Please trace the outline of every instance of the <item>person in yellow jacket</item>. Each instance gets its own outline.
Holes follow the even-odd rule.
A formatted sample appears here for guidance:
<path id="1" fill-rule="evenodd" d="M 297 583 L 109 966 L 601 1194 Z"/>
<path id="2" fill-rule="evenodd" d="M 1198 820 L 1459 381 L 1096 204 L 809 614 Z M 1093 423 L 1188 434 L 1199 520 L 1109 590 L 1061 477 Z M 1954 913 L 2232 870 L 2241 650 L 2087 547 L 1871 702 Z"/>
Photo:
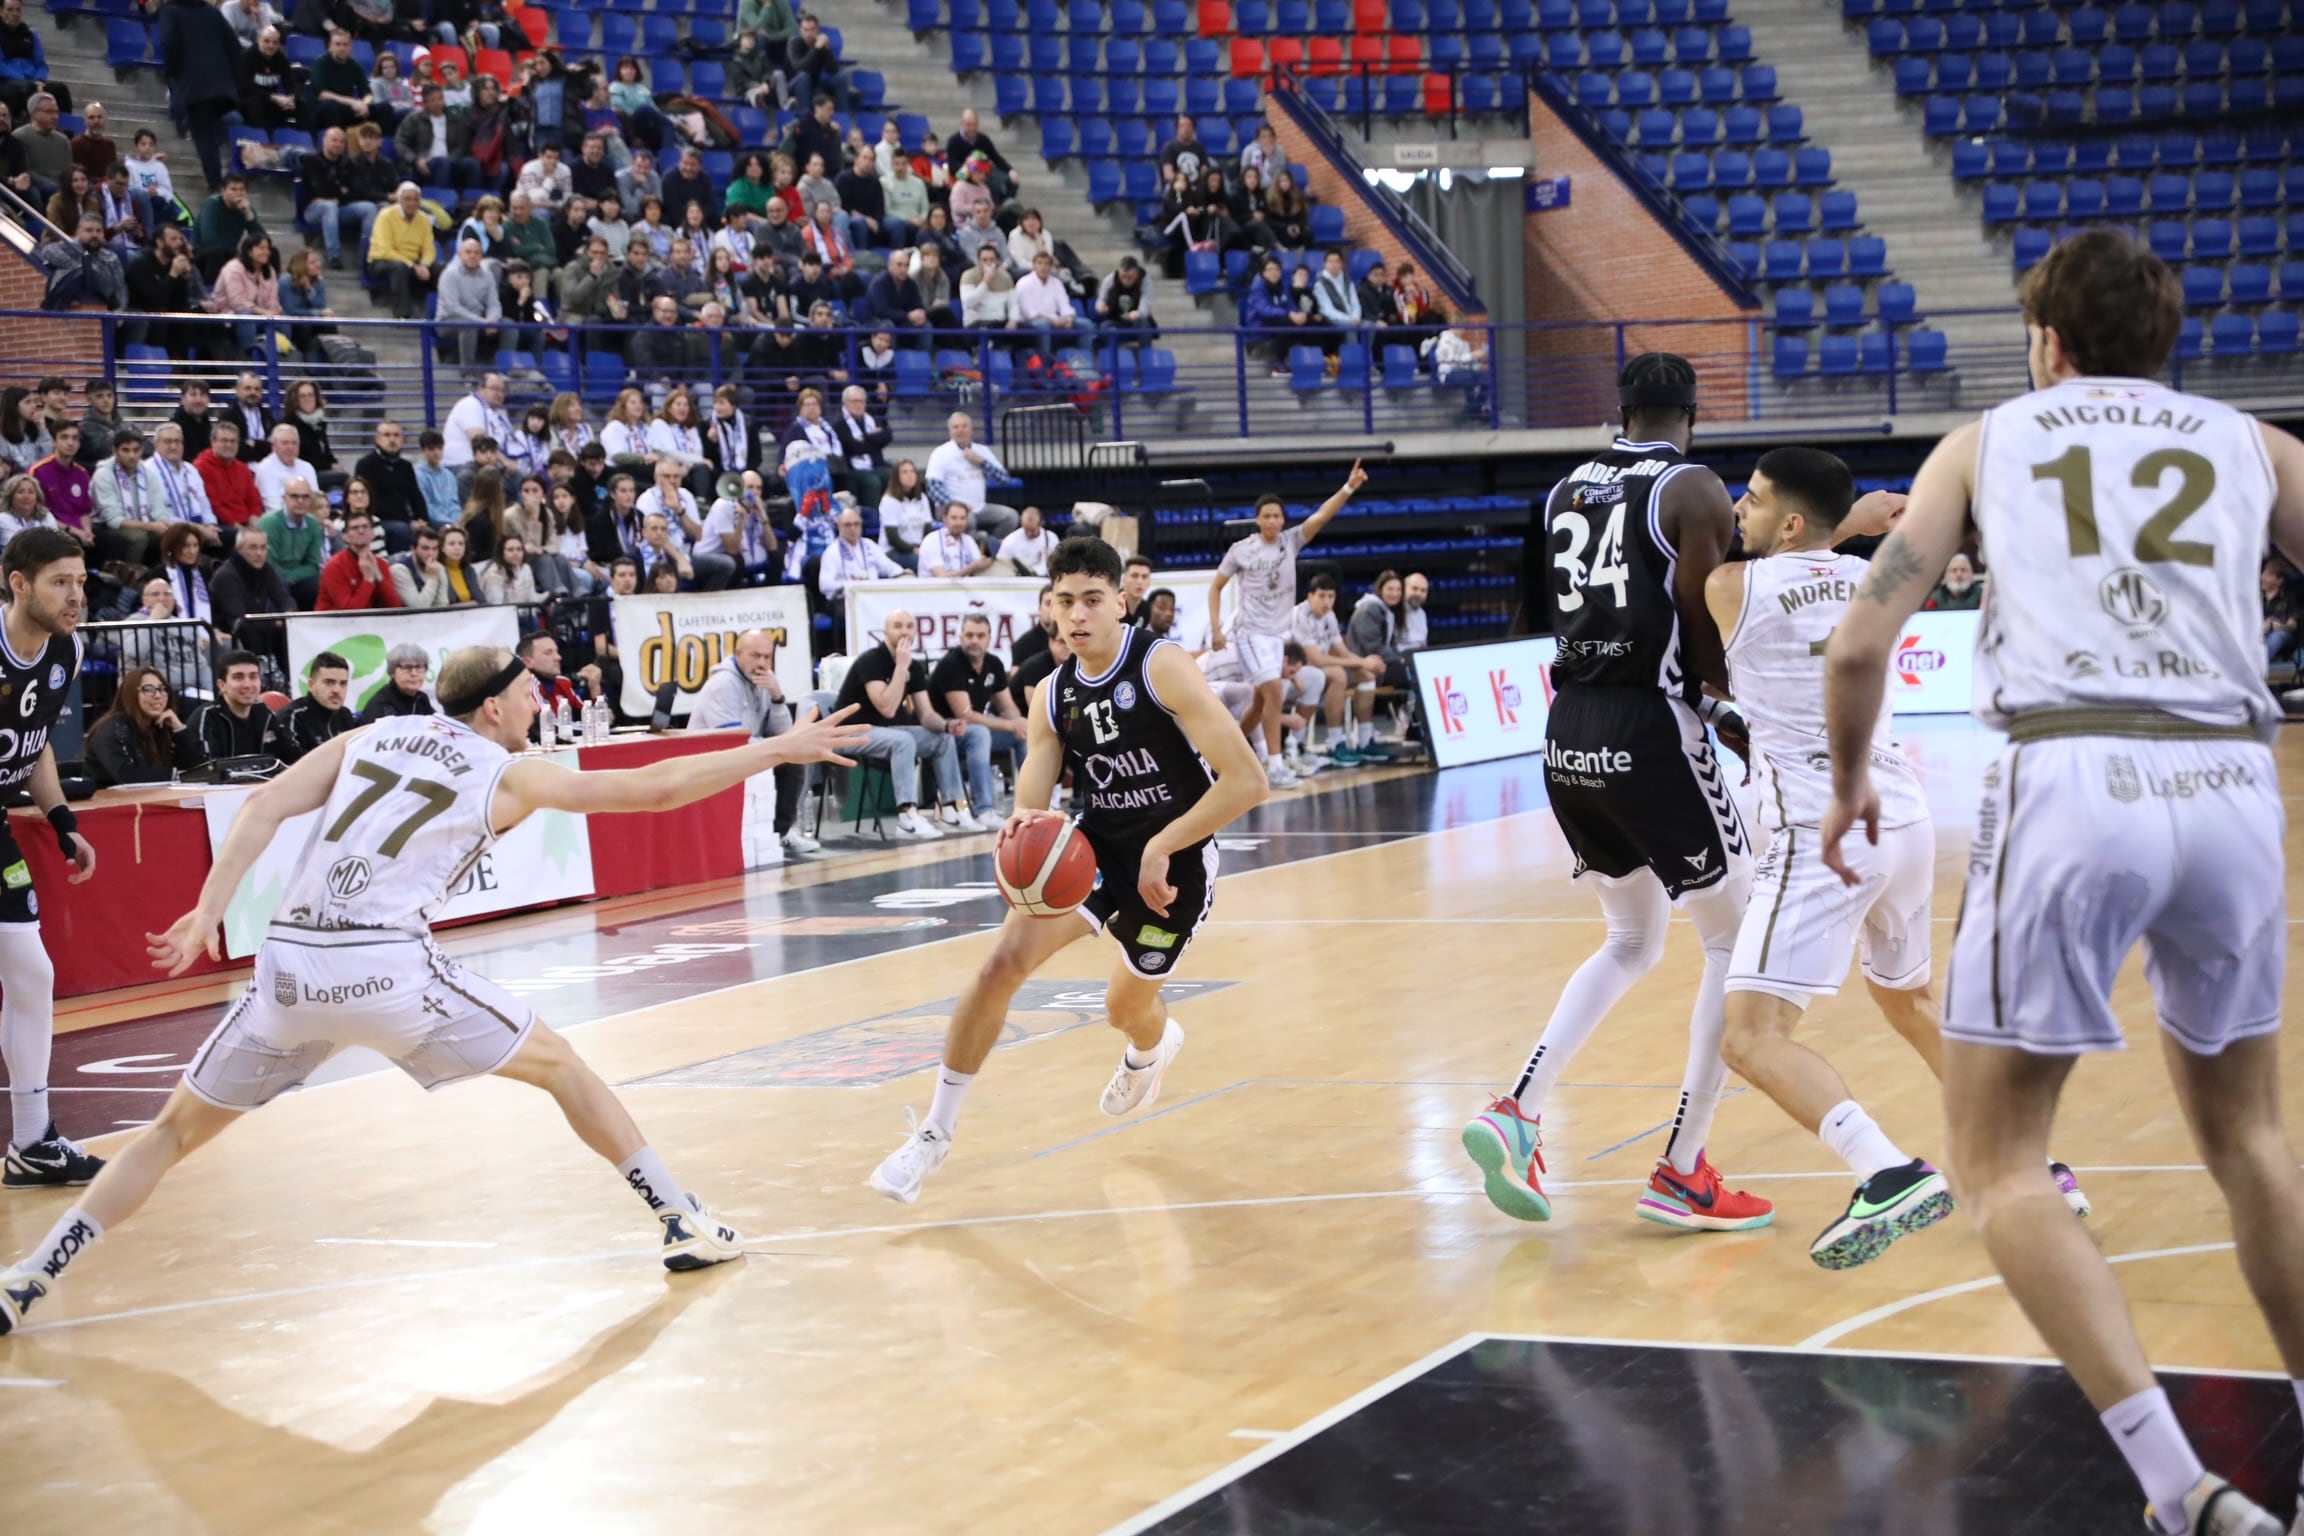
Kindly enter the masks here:
<path id="1" fill-rule="evenodd" d="M 395 318 L 404 320 L 416 318 L 421 295 L 434 279 L 437 262 L 435 222 L 424 210 L 421 189 L 414 182 L 402 182 L 397 189 L 393 206 L 379 213 L 370 227 L 366 272 L 371 282 L 386 286 Z"/>

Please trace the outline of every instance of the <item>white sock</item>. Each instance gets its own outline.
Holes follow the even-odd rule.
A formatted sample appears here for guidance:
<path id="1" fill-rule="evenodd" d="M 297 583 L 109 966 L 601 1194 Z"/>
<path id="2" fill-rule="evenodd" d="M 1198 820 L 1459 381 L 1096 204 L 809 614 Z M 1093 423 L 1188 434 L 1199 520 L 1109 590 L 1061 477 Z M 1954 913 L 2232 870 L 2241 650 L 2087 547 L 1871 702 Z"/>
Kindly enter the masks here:
<path id="1" fill-rule="evenodd" d="M 1374 731 L 1372 722 L 1363 721 L 1356 724 L 1354 730 L 1354 747 L 1366 746 L 1373 740 Z"/>
<path id="2" fill-rule="evenodd" d="M 2162 1529 L 2173 1534 L 2185 1530 L 2184 1499 L 2205 1471 L 2176 1416 L 2165 1390 L 2156 1386 L 2120 1401 L 2100 1417 L 2144 1492 Z"/>
<path id="3" fill-rule="evenodd" d="M 1880 1172 L 1912 1161 L 1879 1128 L 1866 1111 L 1851 1098 L 1833 1106 L 1823 1117 L 1818 1134 L 1828 1149 L 1847 1164 L 1862 1183 Z"/>
<path id="4" fill-rule="evenodd" d="M 1141 1050 L 1129 1041 L 1124 1049 L 1124 1062 L 1130 1070 L 1146 1070 L 1157 1062 L 1159 1044 L 1148 1050 Z"/>
<path id="5" fill-rule="evenodd" d="M 957 1117 L 964 1099 L 976 1075 L 958 1072 L 946 1066 L 940 1066 L 930 1108 L 927 1117 L 927 1123 L 937 1128 L 948 1141 L 954 1135 Z"/>
<path id="6" fill-rule="evenodd" d="M 0 925 L 0 1062 L 5 1064 L 9 1081 L 14 1145 L 21 1147 L 41 1139 L 51 1118 L 46 1094 L 52 1048 L 54 969 L 36 926 Z"/>
<path id="7" fill-rule="evenodd" d="M 1670 901 L 1654 878 L 1642 877 L 1623 884 L 1601 884 L 1598 893 L 1609 931 L 1600 949 L 1579 967 L 1564 987 L 1512 1096 L 1526 1115 L 1535 1117 L 1574 1056 L 1608 1013 L 1660 957 L 1670 915 Z"/>
<path id="8" fill-rule="evenodd" d="M 74 1206 L 63 1213 L 37 1248 L 25 1258 L 20 1267 L 32 1270 L 51 1282 L 59 1280 L 68 1266 L 102 1237 L 104 1228 L 80 1206 Z"/>
<path id="9" fill-rule="evenodd" d="M 669 1207 L 694 1210 L 695 1204 L 668 1171 L 652 1148 L 644 1146 L 618 1165 L 619 1171 L 653 1212 Z"/>
<path id="10" fill-rule="evenodd" d="M 1714 1121 L 1727 1071 L 1721 1048 L 1725 1033 L 1724 995 L 1726 975 L 1748 895 L 1748 878 L 1733 873 L 1714 887 L 1687 895 L 1686 905 L 1704 948 L 1704 968 L 1690 1020 L 1690 1046 L 1678 1111 L 1666 1155 L 1672 1167 L 1681 1174 L 1693 1174 L 1702 1157 Z"/>
<path id="11" fill-rule="evenodd" d="M 40 1140 L 43 1136 L 50 1117 L 46 1087 L 24 1090 L 12 1087 L 9 1094 L 13 1128 L 12 1145 L 22 1148 Z"/>

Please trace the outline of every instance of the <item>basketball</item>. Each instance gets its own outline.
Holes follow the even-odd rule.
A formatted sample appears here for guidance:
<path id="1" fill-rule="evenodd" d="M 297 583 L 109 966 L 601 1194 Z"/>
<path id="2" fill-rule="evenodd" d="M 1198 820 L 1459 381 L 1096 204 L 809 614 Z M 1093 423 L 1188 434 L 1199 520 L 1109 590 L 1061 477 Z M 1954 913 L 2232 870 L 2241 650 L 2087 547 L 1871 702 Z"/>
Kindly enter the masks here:
<path id="1" fill-rule="evenodd" d="M 1055 916 L 1077 909 L 1095 887 L 1097 868 L 1093 849 L 1071 820 L 1051 818 L 1030 822 L 1000 845 L 996 861 L 998 883 L 1012 908 L 1029 916 Z"/>

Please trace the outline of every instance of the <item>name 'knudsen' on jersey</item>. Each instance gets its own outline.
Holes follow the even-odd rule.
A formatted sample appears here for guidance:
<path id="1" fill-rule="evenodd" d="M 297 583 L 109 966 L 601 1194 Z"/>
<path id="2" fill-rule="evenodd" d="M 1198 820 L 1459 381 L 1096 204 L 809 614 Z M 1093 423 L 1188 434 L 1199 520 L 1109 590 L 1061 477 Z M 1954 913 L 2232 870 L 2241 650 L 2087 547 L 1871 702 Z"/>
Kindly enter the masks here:
<path id="1" fill-rule="evenodd" d="M 1990 573 L 1975 668 L 1975 714 L 1996 728 L 2031 710 L 2083 707 L 2151 708 L 2203 723 L 2272 726 L 2279 712 L 2264 683 L 2258 570 L 2275 495 L 2275 478 L 2255 420 L 2227 406 L 2137 379 L 2080 378 L 2015 399 L 1985 413 L 1980 434 L 1973 513 Z"/>
<path id="2" fill-rule="evenodd" d="M 1669 443 L 1634 443 L 1618 437 L 1610 449 L 1572 470 L 1546 498 L 1545 522 L 1558 650 L 1552 673 L 1559 683 L 1648 688 L 1693 699 L 1697 685 L 1685 675 L 1680 654 L 1679 616 L 1672 589 L 1677 553 L 1664 535 L 1658 510 L 1658 495 L 1673 475 L 1697 468 Z"/>

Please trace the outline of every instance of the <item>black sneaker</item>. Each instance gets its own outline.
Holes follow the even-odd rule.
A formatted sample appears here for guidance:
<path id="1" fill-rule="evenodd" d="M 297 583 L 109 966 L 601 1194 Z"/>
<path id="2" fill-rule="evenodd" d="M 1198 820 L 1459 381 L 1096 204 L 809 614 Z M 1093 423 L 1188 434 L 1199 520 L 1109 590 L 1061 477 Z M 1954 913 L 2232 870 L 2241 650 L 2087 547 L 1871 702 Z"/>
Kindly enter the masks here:
<path id="1" fill-rule="evenodd" d="M 1832 1270 L 1850 1269 L 1871 1261 L 1900 1238 L 1934 1224 L 1952 1213 L 1953 1204 L 1945 1178 L 1923 1160 L 1915 1159 L 1904 1165 L 1878 1172 L 1852 1194 L 1846 1212 L 1820 1233 L 1811 1246 L 1811 1257 L 1818 1266 Z"/>
<path id="2" fill-rule="evenodd" d="M 20 1268 L 0 1272 L 0 1335 L 6 1335 L 23 1322 L 31 1305 L 47 1294 L 47 1283 L 33 1270 Z"/>
<path id="3" fill-rule="evenodd" d="M 104 1160 L 89 1153 L 76 1144 L 61 1137 L 52 1121 L 42 1139 L 23 1148 L 9 1147 L 0 1163 L 0 1187 L 15 1188 L 84 1186 L 93 1181 L 104 1165 Z"/>

